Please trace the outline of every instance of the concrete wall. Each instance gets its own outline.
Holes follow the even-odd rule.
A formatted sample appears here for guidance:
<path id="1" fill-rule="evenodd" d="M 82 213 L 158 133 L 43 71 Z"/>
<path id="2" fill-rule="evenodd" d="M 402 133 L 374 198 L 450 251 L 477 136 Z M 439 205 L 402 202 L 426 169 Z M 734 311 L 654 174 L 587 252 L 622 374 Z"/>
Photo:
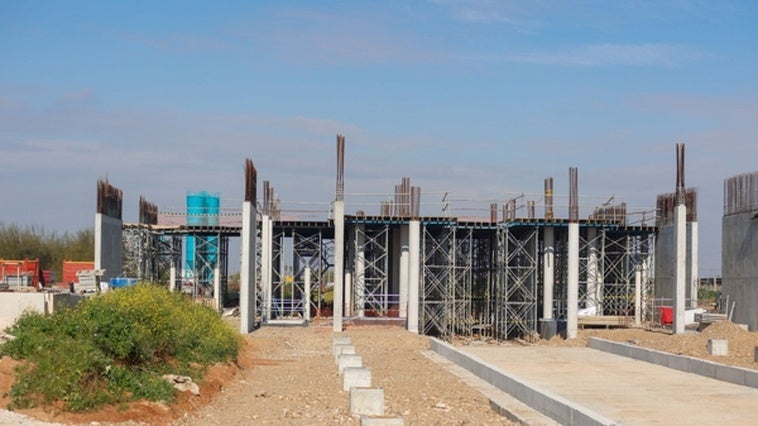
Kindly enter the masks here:
<path id="1" fill-rule="evenodd" d="M 676 264 L 675 255 L 674 226 L 671 224 L 660 228 L 656 237 L 655 258 L 655 288 L 654 297 L 672 299 L 672 304 L 675 290 L 675 268 Z M 687 243 L 686 282 L 690 284 L 686 288 L 687 307 L 695 306 L 690 301 L 697 298 L 698 265 L 698 222 L 689 222 L 687 226 Z"/>
<path id="2" fill-rule="evenodd" d="M 671 354 L 624 343 L 616 342 L 598 338 L 590 337 L 587 346 L 594 349 L 678 370 L 718 380 L 749 387 L 758 388 L 758 371 L 750 369 L 729 366 L 697 358 Z"/>
<path id="3" fill-rule="evenodd" d="M 730 305 L 735 301 L 735 306 L 732 321 L 738 323 L 747 324 L 752 332 L 758 330 L 758 218 L 754 219 L 755 212 L 726 216 L 722 220 L 722 293 L 729 296 Z"/>
<path id="4" fill-rule="evenodd" d="M 56 310 L 68 307 L 73 307 L 86 296 L 65 293 L 9 292 L 0 292 L 0 331 L 13 324 L 22 313 L 27 310 L 31 310 L 42 313 L 52 313 Z"/>
<path id="5" fill-rule="evenodd" d="M 111 278 L 122 276 L 122 220 L 97 213 L 95 221 L 95 269 L 104 269 L 105 271 L 101 279 L 107 281 Z"/>

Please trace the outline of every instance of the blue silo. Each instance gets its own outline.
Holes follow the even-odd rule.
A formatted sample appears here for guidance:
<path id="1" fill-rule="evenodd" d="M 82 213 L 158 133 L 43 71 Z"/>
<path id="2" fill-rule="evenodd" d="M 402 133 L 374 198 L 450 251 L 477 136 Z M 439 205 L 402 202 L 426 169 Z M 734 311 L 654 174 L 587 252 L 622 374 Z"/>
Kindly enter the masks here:
<path id="1" fill-rule="evenodd" d="M 205 192 L 188 192 L 186 198 L 186 224 L 189 226 L 200 226 L 205 224 Z M 185 271 L 189 272 L 193 272 L 195 267 L 195 237 L 191 236 L 186 237 L 185 252 Z"/>

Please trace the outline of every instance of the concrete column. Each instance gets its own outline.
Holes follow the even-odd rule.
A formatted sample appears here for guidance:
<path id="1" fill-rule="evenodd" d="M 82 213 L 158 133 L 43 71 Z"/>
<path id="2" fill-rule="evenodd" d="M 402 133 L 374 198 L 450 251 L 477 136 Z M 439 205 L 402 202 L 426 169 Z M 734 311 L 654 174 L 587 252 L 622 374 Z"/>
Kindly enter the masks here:
<path id="1" fill-rule="evenodd" d="M 585 308 L 596 308 L 596 314 L 599 314 L 598 308 L 600 280 L 599 279 L 599 258 L 596 240 L 597 234 L 597 229 L 593 228 L 587 228 L 588 253 L 587 264 L 587 286 Z"/>
<path id="2" fill-rule="evenodd" d="M 553 319 L 553 305 L 554 283 L 555 240 L 553 227 L 545 227 L 543 237 L 544 244 L 543 263 L 543 318 L 548 319 Z"/>
<path id="3" fill-rule="evenodd" d="M 400 252 L 399 275 L 399 317 L 403 318 L 407 318 L 408 302 L 409 269 L 409 254 L 408 250 L 409 226 L 404 224 L 400 228 Z"/>
<path id="4" fill-rule="evenodd" d="M 577 337 L 578 327 L 578 289 L 579 267 L 579 223 L 568 223 L 568 281 L 567 304 L 567 338 L 572 339 Z"/>
<path id="5" fill-rule="evenodd" d="M 214 305 L 216 310 L 220 312 L 223 307 L 223 302 L 221 293 L 220 276 L 221 272 L 218 264 L 214 269 L 213 291 Z"/>
<path id="6" fill-rule="evenodd" d="M 675 280 L 674 303 L 674 315 L 673 330 L 675 334 L 685 333 L 685 309 L 686 287 L 686 257 L 687 253 L 686 240 L 686 205 L 680 204 L 675 207 L 674 223 L 675 253 Z"/>
<path id="7" fill-rule="evenodd" d="M 272 246 L 271 229 L 269 226 L 270 218 L 267 214 L 263 214 L 261 221 L 261 283 L 263 294 L 263 317 L 262 321 L 266 322 L 270 319 L 271 311 L 271 266 Z"/>
<path id="8" fill-rule="evenodd" d="M 641 295 L 641 290 L 642 274 L 641 267 L 638 266 L 635 270 L 634 278 L 635 292 L 635 325 L 640 327 L 641 323 L 641 311 L 642 313 L 641 304 L 642 300 Z"/>
<path id="9" fill-rule="evenodd" d="M 687 271 L 687 284 L 688 282 L 687 296 L 691 301 L 690 305 L 693 309 L 697 307 L 697 296 L 699 276 L 698 269 L 698 222 L 691 222 L 687 224 L 687 261 L 686 265 Z"/>
<path id="10" fill-rule="evenodd" d="M 304 275 L 305 273 L 304 282 L 304 318 L 306 321 L 310 321 L 311 315 L 311 269 L 309 265 L 306 265 Z"/>
<path id="11" fill-rule="evenodd" d="M 95 270 L 104 270 L 101 280 L 108 281 L 112 278 L 121 276 L 122 272 L 122 220 L 117 218 L 108 216 L 97 212 L 95 217 L 94 266 Z"/>
<path id="12" fill-rule="evenodd" d="M 344 283 L 344 249 L 345 245 L 344 224 L 344 200 L 336 200 L 334 208 L 335 244 L 334 275 L 333 322 L 333 332 L 343 332 L 343 305 Z"/>
<path id="13" fill-rule="evenodd" d="M 353 316 L 353 311 L 354 311 L 352 303 L 353 303 L 353 286 L 352 271 L 346 271 L 345 276 L 345 295 L 344 312 L 344 316 L 350 317 Z"/>
<path id="14" fill-rule="evenodd" d="M 173 261 L 172 260 L 172 265 L 170 266 L 169 277 L 169 290 L 172 292 L 176 291 L 176 267 L 173 263 Z"/>
<path id="15" fill-rule="evenodd" d="M 419 312 L 420 274 L 421 263 L 420 260 L 420 220 L 410 220 L 408 227 L 408 278 L 407 329 L 411 332 L 419 334 Z"/>
<path id="16" fill-rule="evenodd" d="M 641 307 L 647 308 L 649 305 L 649 296 L 646 287 L 648 283 L 650 278 L 649 273 L 650 267 L 654 268 L 653 260 L 653 256 L 649 256 L 641 263 L 641 283 L 643 287 L 641 289 Z M 644 316 L 645 311 L 643 308 L 642 313 Z"/>
<path id="17" fill-rule="evenodd" d="M 355 267 L 354 290 L 355 304 L 357 308 L 356 314 L 360 317 L 364 317 L 365 313 L 365 246 L 364 248 L 365 240 L 365 225 L 356 225 L 356 238 L 355 242 L 356 246 L 354 269 Z"/>
<path id="18" fill-rule="evenodd" d="M 242 215 L 241 248 L 240 291 L 240 330 L 241 334 L 246 334 L 250 332 L 254 329 L 256 316 L 256 289 L 255 285 L 256 277 L 256 253 L 257 249 L 256 244 L 256 209 L 252 202 L 246 200 L 243 204 Z"/>

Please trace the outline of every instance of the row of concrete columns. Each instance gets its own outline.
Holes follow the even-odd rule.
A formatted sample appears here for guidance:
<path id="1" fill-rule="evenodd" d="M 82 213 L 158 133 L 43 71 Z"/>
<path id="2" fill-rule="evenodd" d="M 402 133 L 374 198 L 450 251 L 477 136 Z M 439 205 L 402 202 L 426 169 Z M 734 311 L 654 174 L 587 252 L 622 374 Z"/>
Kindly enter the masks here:
<path id="1" fill-rule="evenodd" d="M 345 232 L 343 207 L 338 202 L 335 211 L 335 261 L 333 327 L 337 333 L 343 330 L 343 315 L 362 315 L 363 311 L 352 312 L 353 302 L 362 307 L 363 297 L 359 283 L 365 268 L 365 256 L 362 242 L 357 240 L 358 249 L 353 257 L 353 269 L 355 276 L 345 270 Z M 399 317 L 407 319 L 407 330 L 418 333 L 420 278 L 420 221 L 412 220 L 400 228 L 399 287 L 400 293 Z M 576 338 L 578 327 L 579 254 L 579 223 L 570 223 L 568 229 L 568 286 L 567 315 L 567 338 Z M 545 227 L 543 236 L 544 246 L 543 259 L 543 319 L 553 319 L 553 303 L 555 267 L 555 228 Z M 262 229 L 261 278 L 264 307 L 264 322 L 270 318 L 271 291 L 272 222 L 267 215 L 262 215 Z M 597 306 L 603 281 L 597 272 L 599 257 L 596 249 L 589 249 L 588 268 L 588 305 Z M 641 281 L 643 271 L 635 271 L 635 322 L 639 324 L 641 317 Z M 244 264 L 246 257 L 252 255 L 255 248 L 247 244 L 254 244 L 254 232 L 243 232 L 243 277 L 247 268 Z M 310 270 L 306 269 L 306 295 L 310 295 Z M 304 317 L 309 318 L 310 304 L 307 300 L 304 305 L 308 309 Z M 595 239 L 591 231 L 587 239 L 591 242 Z M 356 300 L 351 300 L 351 294 L 354 287 Z M 247 262 L 254 267 L 254 259 Z M 240 298 L 251 297 L 242 294 Z M 359 240 L 364 236 L 358 233 Z"/>
<path id="2" fill-rule="evenodd" d="M 366 264 L 364 246 L 365 240 L 362 232 L 358 232 L 356 236 L 356 245 L 359 249 L 354 253 L 353 266 L 354 276 L 346 270 L 344 249 L 345 245 L 344 210 L 344 204 L 338 200 L 335 204 L 335 259 L 334 263 L 335 275 L 334 284 L 333 331 L 340 333 L 343 329 L 343 314 L 363 316 L 365 282 L 363 280 Z M 401 226 L 400 230 L 399 285 L 399 317 L 407 319 L 407 329 L 412 332 L 418 333 L 420 278 L 420 221 L 412 220 L 405 226 Z M 360 307 L 357 313 L 352 312 L 353 303 Z M 350 299 L 354 292 L 355 300 Z"/>

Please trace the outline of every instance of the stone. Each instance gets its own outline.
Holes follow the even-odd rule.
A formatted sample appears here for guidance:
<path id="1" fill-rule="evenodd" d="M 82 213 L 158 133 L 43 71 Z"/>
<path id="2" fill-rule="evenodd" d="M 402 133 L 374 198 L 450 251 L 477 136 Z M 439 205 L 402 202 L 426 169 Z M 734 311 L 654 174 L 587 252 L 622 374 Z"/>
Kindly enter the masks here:
<path id="1" fill-rule="evenodd" d="M 189 391 L 195 395 L 200 395 L 200 390 L 198 385 L 192 381 L 191 377 L 187 376 L 183 376 L 171 374 L 167 374 L 162 376 L 162 378 L 172 384 L 175 388 L 181 392 L 185 392 Z"/>

